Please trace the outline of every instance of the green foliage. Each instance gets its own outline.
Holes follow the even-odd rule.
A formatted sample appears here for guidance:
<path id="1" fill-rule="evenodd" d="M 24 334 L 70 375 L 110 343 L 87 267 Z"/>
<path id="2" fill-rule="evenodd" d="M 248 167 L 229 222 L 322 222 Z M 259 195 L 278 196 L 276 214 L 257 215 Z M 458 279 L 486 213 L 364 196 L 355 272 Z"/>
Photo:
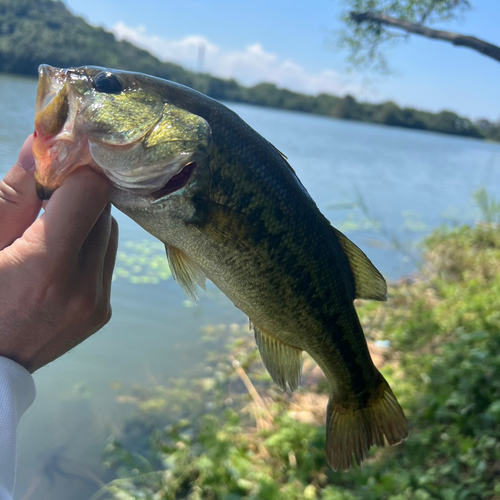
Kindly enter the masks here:
<path id="1" fill-rule="evenodd" d="M 364 303 L 358 309 L 368 337 L 391 346 L 385 353 L 386 363 L 382 369 L 409 418 L 411 434 L 407 442 L 394 448 L 373 449 L 364 465 L 347 473 L 333 473 L 325 463 L 325 425 L 299 420 L 297 414 L 321 415 L 317 422 L 324 422 L 324 385 L 310 376 L 313 372 L 310 358 L 305 358 L 302 390 L 292 399 L 277 390 L 264 370 L 247 327 L 207 327 L 205 334 L 215 340 L 225 338 L 227 343 L 222 353 L 213 353 L 207 360 L 206 378 L 190 381 L 171 381 L 168 386 L 136 387 L 131 396 L 117 396 L 137 408 L 136 416 L 130 420 L 119 441 L 113 438 L 105 450 L 105 464 L 116 472 L 118 478 L 93 498 L 175 500 L 179 499 L 250 500 L 379 500 L 446 500 L 499 499 L 500 493 L 500 236 L 495 223 L 500 211 L 499 206 L 483 192 L 476 195 L 486 221 L 476 226 L 437 230 L 424 242 L 425 264 L 422 274 L 412 280 L 404 280 L 391 286 L 388 304 Z M 264 404 L 250 396 L 234 366 L 242 368 L 252 381 Z M 320 400 L 315 409 L 303 402 L 309 397 Z"/>
<path id="2" fill-rule="evenodd" d="M 50 0 L 0 0 L 0 72 L 35 75 L 39 64 L 46 63 L 59 67 L 93 65 L 142 72 L 178 82 L 218 99 L 317 114 L 339 118 L 481 138 L 500 141 L 500 126 L 483 119 L 476 124 L 467 119 L 446 111 L 436 114 L 406 108 L 402 109 L 392 102 L 377 104 L 360 103 L 348 95 L 342 98 L 325 94 L 311 96 L 279 88 L 269 83 L 262 83 L 250 88 L 242 86 L 234 80 L 226 80 L 205 74 L 191 72 L 178 65 L 161 61 L 150 54 L 125 41 L 117 41 L 114 35 L 98 27 L 91 26 L 82 19 L 71 14 L 61 2 Z M 445 15 L 444 2 L 435 2 L 439 7 L 441 15 Z M 362 37 L 357 35 L 352 42 L 363 46 Z M 418 2 L 413 2 L 415 12 L 420 12 L 417 8 Z M 360 8 L 364 6 L 364 2 L 355 2 Z M 377 7 L 377 1 L 369 4 Z"/>
<path id="3" fill-rule="evenodd" d="M 474 193 L 473 198 L 476 204 L 481 211 L 482 219 L 488 224 L 500 224 L 500 203 L 490 198 L 486 189 L 485 188 L 481 188 Z"/>
<path id="4" fill-rule="evenodd" d="M 390 46 L 405 40 L 410 35 L 404 36 L 399 32 L 376 21 L 366 21 L 359 23 L 352 19 L 351 12 L 360 13 L 370 12 L 385 15 L 405 21 L 421 25 L 425 25 L 444 22 L 459 18 L 472 7 L 469 0 L 396 0 L 388 2 L 381 0 L 344 0 L 346 8 L 342 16 L 346 27 L 341 33 L 339 44 L 349 50 L 349 61 L 355 66 L 385 72 L 389 71 L 382 47 Z"/>
<path id="5" fill-rule="evenodd" d="M 395 0 L 387 2 L 383 0 L 344 0 L 345 8 L 342 17 L 345 26 L 338 37 L 338 44 L 348 51 L 348 60 L 353 67 L 386 73 L 391 73 L 383 50 L 407 40 L 412 34 L 405 32 L 403 27 L 397 29 L 377 20 L 357 17 L 366 14 L 386 16 L 399 21 L 412 23 L 419 26 L 431 25 L 435 23 L 441 23 L 460 18 L 472 8 L 470 0 Z M 500 123 L 493 123 L 484 119 L 473 122 L 452 112 L 444 110 L 437 114 L 425 112 L 409 108 L 400 109 L 394 102 L 388 102 L 373 106 L 371 116 L 369 112 L 369 105 L 361 105 L 363 117 L 342 116 L 343 112 L 336 116 L 390 125 L 472 137 L 484 138 L 494 141 L 500 141 Z M 356 115 L 354 103 L 350 102 L 348 115 Z"/>

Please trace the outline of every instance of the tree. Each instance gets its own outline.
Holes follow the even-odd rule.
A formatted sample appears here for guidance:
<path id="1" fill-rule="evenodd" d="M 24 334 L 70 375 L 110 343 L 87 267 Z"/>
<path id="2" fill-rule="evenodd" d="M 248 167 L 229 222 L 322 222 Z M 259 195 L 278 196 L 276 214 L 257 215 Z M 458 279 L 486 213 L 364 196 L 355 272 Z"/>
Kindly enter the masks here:
<path id="1" fill-rule="evenodd" d="M 495 60 L 500 62 L 500 47 L 475 37 L 447 31 L 433 29 L 428 26 L 434 23 L 450 21 L 461 17 L 472 8 L 469 0 L 347 0 L 348 8 L 343 17 L 347 25 L 341 36 L 341 44 L 350 48 L 350 61 L 357 65 L 362 65 L 378 70 L 387 71 L 387 65 L 381 47 L 390 44 L 414 34 L 437 40 L 445 41 L 457 46 L 467 47 Z"/>

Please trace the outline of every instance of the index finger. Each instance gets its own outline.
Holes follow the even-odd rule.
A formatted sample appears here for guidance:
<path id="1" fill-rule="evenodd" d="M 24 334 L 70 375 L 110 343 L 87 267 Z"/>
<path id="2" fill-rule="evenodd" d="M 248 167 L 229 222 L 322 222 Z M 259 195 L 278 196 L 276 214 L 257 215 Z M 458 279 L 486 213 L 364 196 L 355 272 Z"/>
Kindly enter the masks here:
<path id="1" fill-rule="evenodd" d="M 81 167 L 71 174 L 54 193 L 46 205 L 44 214 L 29 228 L 25 236 L 37 236 L 43 238 L 47 252 L 54 257 L 71 254 L 78 255 L 90 232 L 109 201 L 110 184 L 108 180 L 98 174 L 88 167 Z"/>

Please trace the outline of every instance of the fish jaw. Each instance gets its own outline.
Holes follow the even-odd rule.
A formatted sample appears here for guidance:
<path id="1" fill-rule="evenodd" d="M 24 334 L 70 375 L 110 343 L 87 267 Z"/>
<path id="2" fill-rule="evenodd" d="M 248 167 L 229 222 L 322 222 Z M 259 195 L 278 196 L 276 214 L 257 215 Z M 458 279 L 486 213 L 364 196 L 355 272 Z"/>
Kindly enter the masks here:
<path id="1" fill-rule="evenodd" d="M 90 166 L 95 170 L 100 170 L 98 166 L 93 162 L 88 150 L 88 146 L 81 141 L 77 144 L 60 140 L 55 141 L 50 137 L 40 138 L 40 134 L 35 133 L 33 144 L 33 153 L 35 160 L 36 168 L 34 176 L 38 195 L 42 200 L 48 200 L 57 188 L 61 185 L 65 178 L 77 168 L 84 165 Z"/>
<path id="2" fill-rule="evenodd" d="M 32 149 L 36 167 L 35 180 L 39 196 L 43 199 L 49 199 L 52 194 L 62 183 L 67 176 L 78 167 L 83 165 L 98 166 L 92 160 L 86 139 L 74 133 L 75 120 L 82 102 L 81 96 L 77 96 L 69 81 L 67 71 L 42 64 L 39 69 L 39 80 L 35 110 L 35 127 L 33 145 Z"/>

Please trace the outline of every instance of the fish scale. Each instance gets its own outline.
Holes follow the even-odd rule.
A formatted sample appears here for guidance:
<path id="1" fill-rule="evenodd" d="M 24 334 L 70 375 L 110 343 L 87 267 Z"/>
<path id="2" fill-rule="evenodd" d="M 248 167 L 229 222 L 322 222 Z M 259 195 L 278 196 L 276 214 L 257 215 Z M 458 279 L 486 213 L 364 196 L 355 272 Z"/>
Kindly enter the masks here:
<path id="1" fill-rule="evenodd" d="M 108 176 L 113 184 L 112 203 L 165 244 L 173 276 L 193 300 L 198 286 L 204 287 L 205 277 L 215 283 L 250 319 L 262 358 L 273 379 L 284 390 L 298 388 L 302 350 L 308 352 L 322 369 L 331 387 L 327 414 L 327 460 L 334 469 L 348 470 L 354 462 L 361 463 L 372 445 L 397 444 L 408 437 L 407 421 L 390 387 L 373 364 L 353 302 L 355 298 L 386 300 L 386 282 L 363 252 L 328 223 L 283 155 L 226 106 L 184 86 L 140 74 L 90 67 L 61 70 L 43 66 L 41 70 L 37 103 L 39 131 L 34 147 L 39 192 L 47 197 L 75 167 L 87 164 Z M 60 160 L 71 156 L 72 162 Z"/>

